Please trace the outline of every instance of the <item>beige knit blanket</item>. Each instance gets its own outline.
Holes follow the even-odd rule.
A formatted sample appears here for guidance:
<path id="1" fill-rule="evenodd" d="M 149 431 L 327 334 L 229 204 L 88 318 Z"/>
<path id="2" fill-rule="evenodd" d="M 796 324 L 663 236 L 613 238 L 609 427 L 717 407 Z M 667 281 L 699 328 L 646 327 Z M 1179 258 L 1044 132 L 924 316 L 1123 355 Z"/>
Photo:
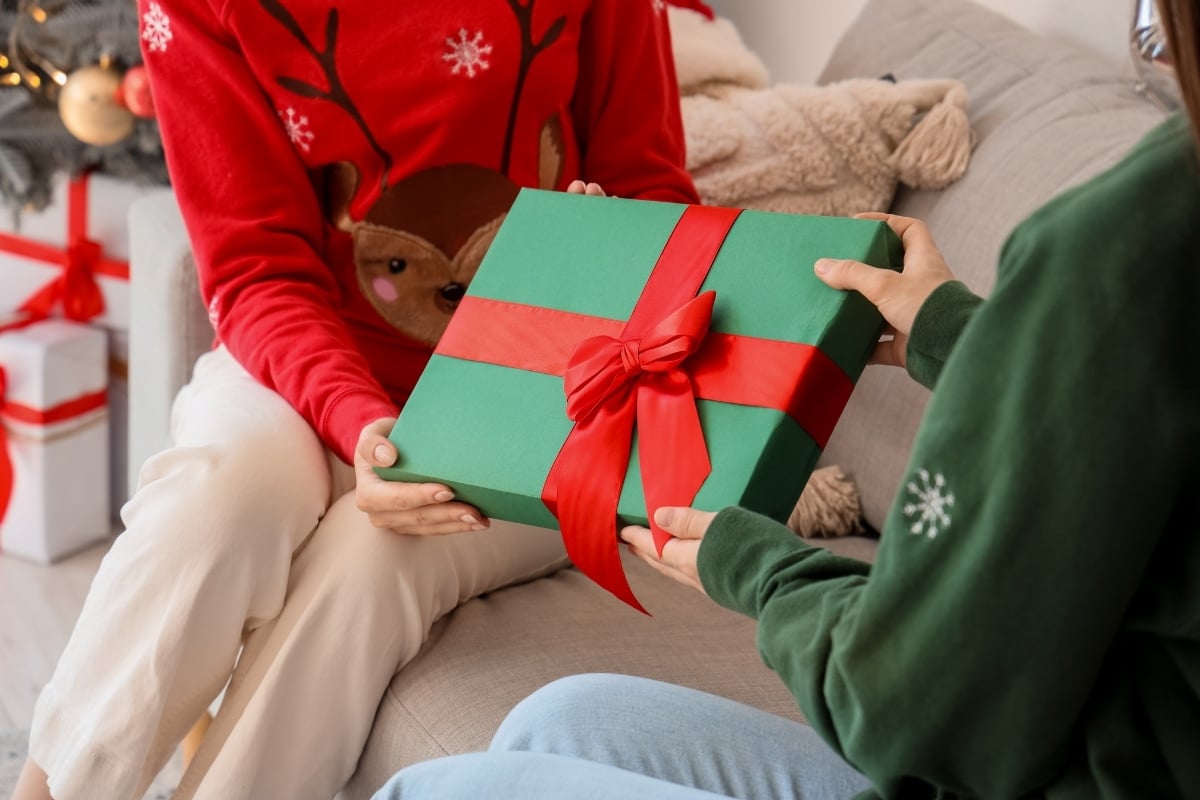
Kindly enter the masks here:
<path id="1" fill-rule="evenodd" d="M 961 82 L 943 79 L 890 81 L 872 79 L 850 80 L 824 86 L 772 83 L 764 64 L 743 43 L 733 24 L 721 17 L 711 20 L 694 11 L 670 6 L 669 10 L 687 148 L 687 165 L 704 203 L 803 214 L 840 215 L 888 209 L 899 183 L 922 189 L 942 189 L 966 172 L 972 138 L 966 115 L 967 93 Z"/>

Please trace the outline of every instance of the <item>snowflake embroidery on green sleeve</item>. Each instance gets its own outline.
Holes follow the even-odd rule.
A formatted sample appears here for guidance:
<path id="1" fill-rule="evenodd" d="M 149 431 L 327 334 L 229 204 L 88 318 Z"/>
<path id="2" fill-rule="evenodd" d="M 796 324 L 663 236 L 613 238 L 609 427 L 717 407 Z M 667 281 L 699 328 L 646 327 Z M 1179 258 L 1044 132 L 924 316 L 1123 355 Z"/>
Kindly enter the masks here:
<path id="1" fill-rule="evenodd" d="M 946 480 L 940 472 L 932 476 L 928 470 L 920 469 L 916 472 L 920 482 L 910 480 L 906 486 L 908 493 L 914 497 L 914 501 L 906 503 L 903 510 L 905 517 L 911 522 L 910 531 L 913 535 L 923 535 L 932 539 L 949 528 L 952 520 L 949 511 L 954 505 L 955 499 L 952 492 L 946 492 Z"/>

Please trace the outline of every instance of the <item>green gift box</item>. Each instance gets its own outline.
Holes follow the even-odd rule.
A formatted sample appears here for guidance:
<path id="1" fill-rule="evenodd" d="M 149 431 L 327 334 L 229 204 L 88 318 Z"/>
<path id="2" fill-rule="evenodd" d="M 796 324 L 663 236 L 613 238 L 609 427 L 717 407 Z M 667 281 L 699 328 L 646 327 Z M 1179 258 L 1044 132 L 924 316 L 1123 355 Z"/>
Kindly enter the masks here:
<path id="1" fill-rule="evenodd" d="M 860 294 L 829 289 L 813 275 L 813 263 L 820 257 L 847 258 L 898 270 L 902 261 L 901 243 L 886 224 L 877 221 L 808 216 L 521 190 L 390 436 L 401 456 L 395 467 L 378 471 L 387 480 L 443 482 L 490 518 L 561 529 L 574 563 L 619 597 L 638 607 L 620 573 L 616 524 L 648 524 L 647 508 L 668 504 L 713 509 L 735 504 L 786 521 L 879 335 L 883 320 Z"/>

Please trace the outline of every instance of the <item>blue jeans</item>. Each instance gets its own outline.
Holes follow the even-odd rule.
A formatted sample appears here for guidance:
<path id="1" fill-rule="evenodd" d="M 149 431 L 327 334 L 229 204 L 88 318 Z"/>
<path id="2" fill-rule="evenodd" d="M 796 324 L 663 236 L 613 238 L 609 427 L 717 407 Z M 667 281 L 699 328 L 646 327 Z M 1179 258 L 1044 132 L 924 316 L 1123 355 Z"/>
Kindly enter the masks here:
<path id="1" fill-rule="evenodd" d="M 502 723 L 488 752 L 451 756 L 413 765 L 397 773 L 375 796 L 374 800 L 455 800 L 459 798 L 496 798 L 598 800 L 695 800 L 725 798 L 748 800 L 846 800 L 871 787 L 868 780 L 845 762 L 807 726 L 714 695 L 651 680 L 620 675 L 592 674 L 563 678 L 544 687 L 517 705 Z"/>

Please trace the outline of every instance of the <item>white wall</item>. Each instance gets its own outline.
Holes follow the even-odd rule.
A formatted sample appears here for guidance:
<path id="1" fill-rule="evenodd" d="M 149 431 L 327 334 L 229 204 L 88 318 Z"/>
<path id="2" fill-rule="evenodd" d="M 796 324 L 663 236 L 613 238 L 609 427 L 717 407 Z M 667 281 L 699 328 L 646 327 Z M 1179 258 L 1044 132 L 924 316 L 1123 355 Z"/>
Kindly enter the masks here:
<path id="1" fill-rule="evenodd" d="M 746 41 L 765 61 L 775 82 L 814 82 L 839 37 L 861 10 L 866 0 L 708 0 L 717 13 L 733 21 Z M 975 0 L 1031 28 L 1053 35 L 1102 55 L 1114 63 L 1131 69 L 1128 43 L 1134 12 L 1134 0 Z"/>

